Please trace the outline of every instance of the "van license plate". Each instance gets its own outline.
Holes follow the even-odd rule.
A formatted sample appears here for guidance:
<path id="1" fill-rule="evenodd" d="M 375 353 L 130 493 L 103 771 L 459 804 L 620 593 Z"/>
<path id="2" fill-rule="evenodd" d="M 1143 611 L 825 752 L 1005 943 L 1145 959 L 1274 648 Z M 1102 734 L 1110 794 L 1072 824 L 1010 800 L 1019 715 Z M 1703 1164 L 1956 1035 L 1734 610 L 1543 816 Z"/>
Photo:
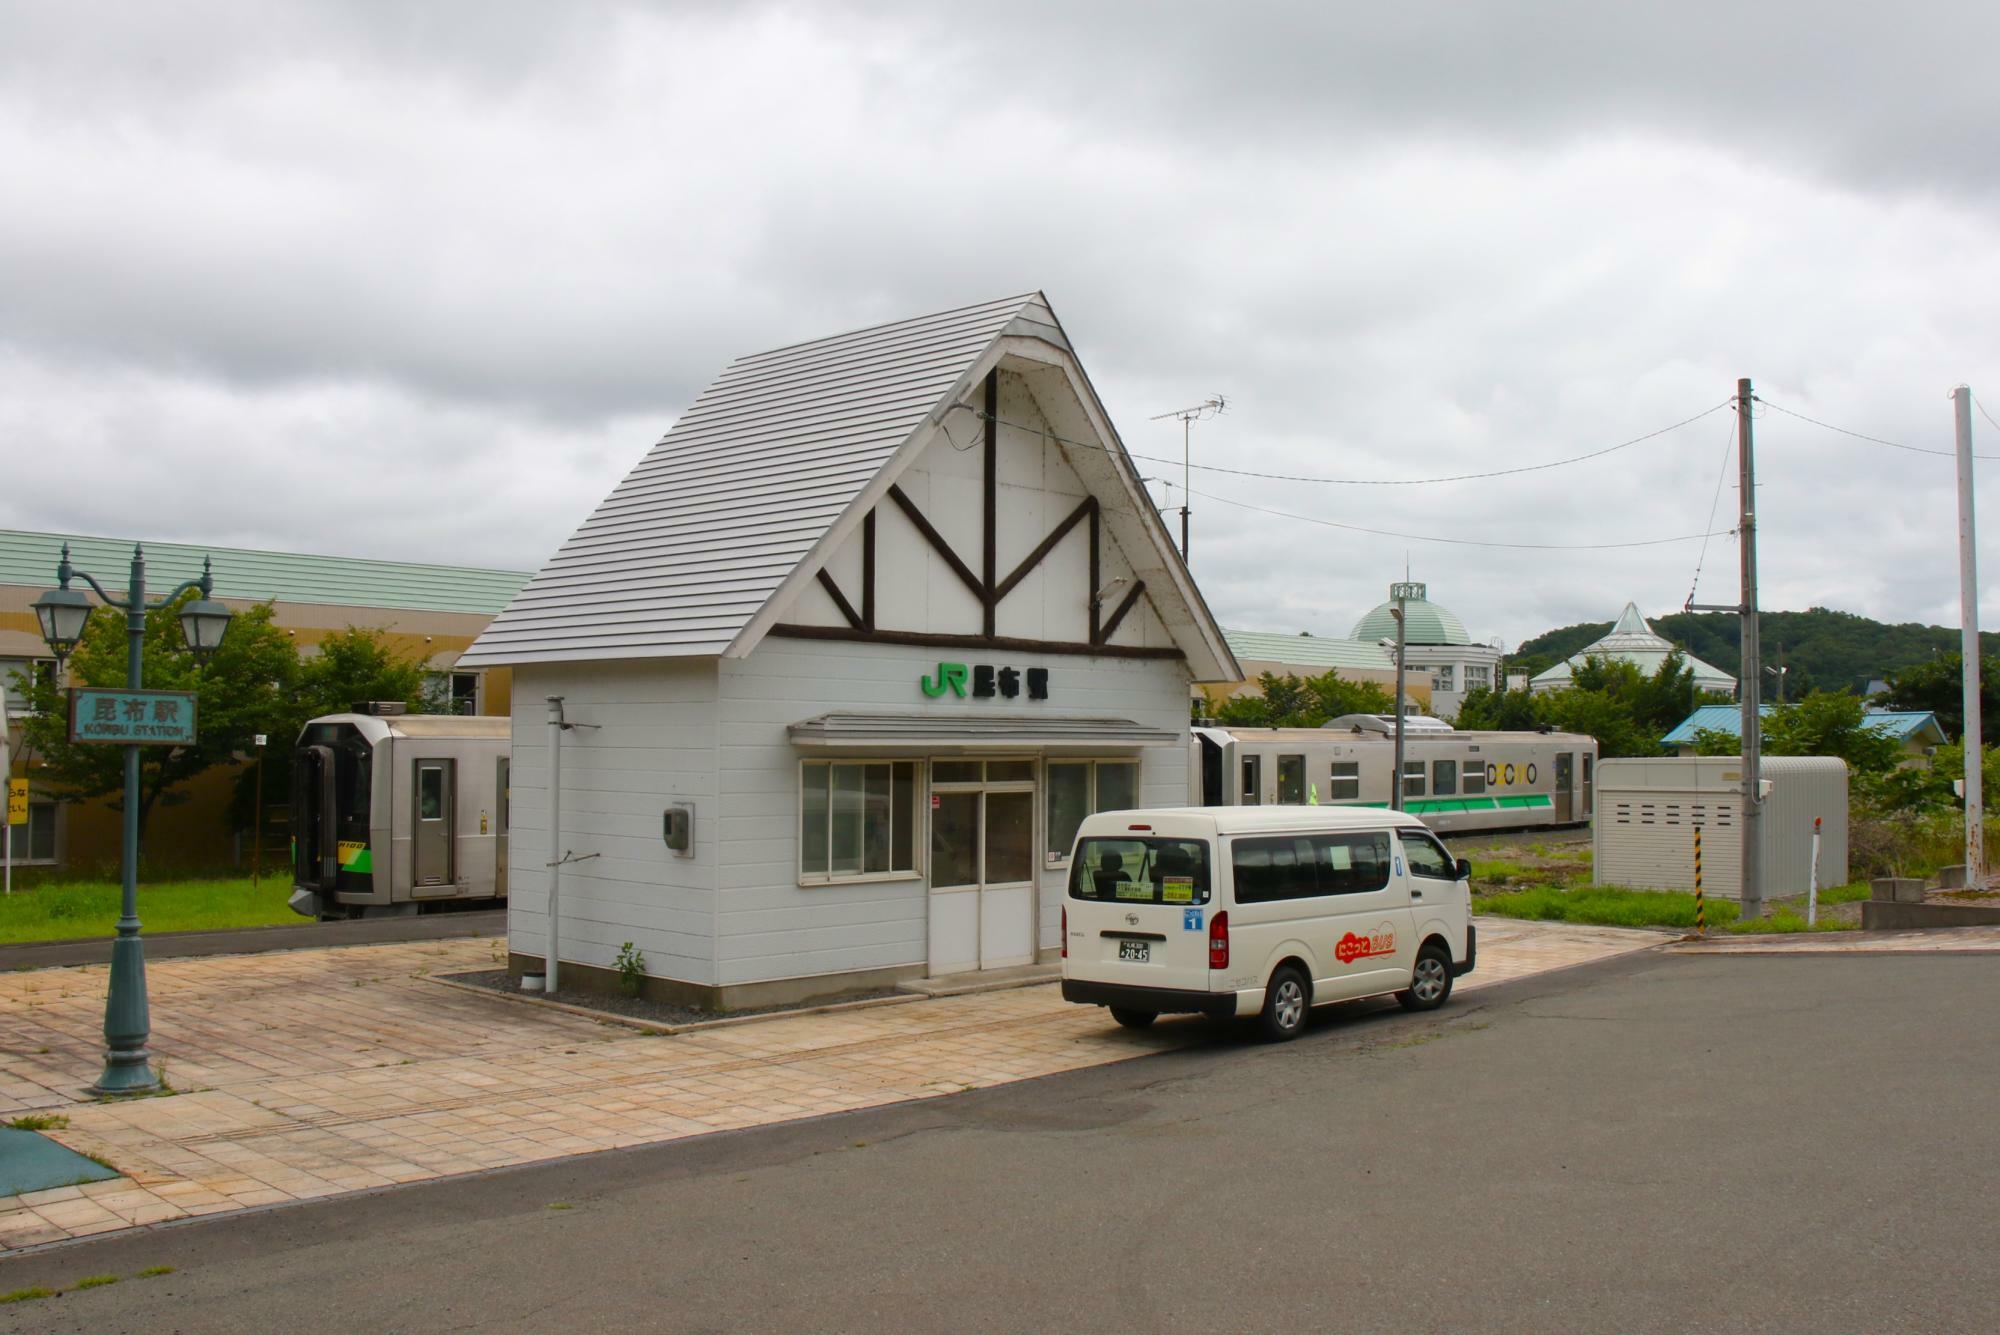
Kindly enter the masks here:
<path id="1" fill-rule="evenodd" d="M 1124 962 L 1150 962 L 1150 942 L 1124 940 L 1119 943 L 1119 961 Z"/>

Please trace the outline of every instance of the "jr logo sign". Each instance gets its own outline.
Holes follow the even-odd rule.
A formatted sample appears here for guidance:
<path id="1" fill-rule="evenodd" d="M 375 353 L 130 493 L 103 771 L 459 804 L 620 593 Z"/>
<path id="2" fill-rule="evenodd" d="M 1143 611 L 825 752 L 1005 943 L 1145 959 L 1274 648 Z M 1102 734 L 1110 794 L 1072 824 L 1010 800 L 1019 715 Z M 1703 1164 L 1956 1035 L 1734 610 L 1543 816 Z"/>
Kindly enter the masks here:
<path id="1" fill-rule="evenodd" d="M 1046 700 L 1048 696 L 1048 668 L 1019 669 L 1015 667 L 939 662 L 935 675 L 920 677 L 920 687 L 925 696 L 936 699 L 949 694 L 957 698 L 1016 698 L 1025 693 L 1030 700 Z"/>

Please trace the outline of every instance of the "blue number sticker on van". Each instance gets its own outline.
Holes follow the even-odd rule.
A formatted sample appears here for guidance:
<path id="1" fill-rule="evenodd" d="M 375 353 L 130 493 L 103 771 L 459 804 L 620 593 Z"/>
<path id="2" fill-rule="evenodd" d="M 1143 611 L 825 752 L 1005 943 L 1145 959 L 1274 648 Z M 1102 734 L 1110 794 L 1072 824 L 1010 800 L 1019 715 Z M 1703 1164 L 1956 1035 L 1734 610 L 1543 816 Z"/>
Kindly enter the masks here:
<path id="1" fill-rule="evenodd" d="M 1204 914 L 1201 908 L 1189 908 L 1183 910 L 1183 931 L 1198 932 L 1204 929 Z"/>

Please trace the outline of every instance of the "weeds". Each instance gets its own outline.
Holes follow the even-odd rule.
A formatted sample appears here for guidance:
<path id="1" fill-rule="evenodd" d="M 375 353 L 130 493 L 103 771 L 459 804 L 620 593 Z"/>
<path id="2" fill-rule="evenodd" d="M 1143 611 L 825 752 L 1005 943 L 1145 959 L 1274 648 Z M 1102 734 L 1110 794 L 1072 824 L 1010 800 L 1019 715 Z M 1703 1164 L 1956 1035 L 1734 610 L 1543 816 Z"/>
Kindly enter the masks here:
<path id="1" fill-rule="evenodd" d="M 175 1267 L 166 1265 L 157 1265 L 140 1270 L 135 1277 L 140 1278 L 145 1278 L 163 1276 L 175 1272 Z"/>
<path id="2" fill-rule="evenodd" d="M 36 1132 L 66 1129 L 70 1123 L 69 1116 L 62 1114 L 29 1114 L 11 1119 L 5 1124 L 13 1129 Z"/>
<path id="3" fill-rule="evenodd" d="M 643 954 L 630 940 L 623 944 L 616 957 L 615 963 L 619 976 L 619 988 L 626 996 L 635 997 L 639 996 L 645 977 L 645 962 Z"/>
<path id="4" fill-rule="evenodd" d="M 79 1290 L 108 1286 L 119 1282 L 119 1276 L 106 1274 L 86 1277 L 77 1281 L 74 1287 Z"/>
<path id="5" fill-rule="evenodd" d="M 57 1296 L 56 1292 L 45 1287 L 35 1286 L 0 1294 L 0 1304 L 6 1304 L 45 1299 Z"/>

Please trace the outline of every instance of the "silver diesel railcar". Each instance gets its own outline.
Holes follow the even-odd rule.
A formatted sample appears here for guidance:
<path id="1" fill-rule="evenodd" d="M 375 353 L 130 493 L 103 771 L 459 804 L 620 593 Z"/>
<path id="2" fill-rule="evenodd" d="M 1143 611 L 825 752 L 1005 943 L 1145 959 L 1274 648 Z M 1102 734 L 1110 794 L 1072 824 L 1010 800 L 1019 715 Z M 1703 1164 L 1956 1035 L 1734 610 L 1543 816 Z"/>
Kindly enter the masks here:
<path id="1" fill-rule="evenodd" d="M 369 705 L 361 712 L 321 716 L 305 724 L 293 755 L 292 804 L 294 890 L 289 903 L 298 914 L 318 918 L 381 916 L 504 901 L 507 893 L 507 843 L 510 724 L 509 718 L 407 714 L 400 705 Z"/>

